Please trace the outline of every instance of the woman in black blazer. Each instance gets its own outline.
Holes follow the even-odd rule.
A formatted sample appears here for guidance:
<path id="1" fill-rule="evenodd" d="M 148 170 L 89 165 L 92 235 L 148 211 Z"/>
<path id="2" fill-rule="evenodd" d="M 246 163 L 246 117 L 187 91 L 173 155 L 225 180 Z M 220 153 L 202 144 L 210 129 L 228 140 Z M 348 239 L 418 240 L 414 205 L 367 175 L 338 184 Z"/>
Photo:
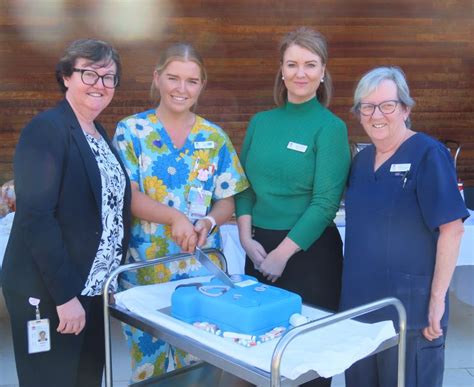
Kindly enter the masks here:
<path id="1" fill-rule="evenodd" d="M 104 283 L 110 273 L 122 262 L 128 243 L 130 224 L 130 185 L 122 163 L 110 144 L 105 129 L 94 120 L 110 103 L 119 81 L 121 67 L 118 53 L 107 43 L 95 40 L 78 40 L 69 45 L 57 66 L 56 76 L 65 97 L 55 108 L 38 114 L 22 131 L 14 159 L 14 170 L 17 209 L 3 264 L 3 291 L 11 320 L 16 363 L 20 386 L 100 386 L 104 361 L 103 318 L 101 295 Z M 28 340 L 27 321 L 36 320 L 35 305 L 39 301 L 40 319 L 49 319 L 51 349 L 45 352 L 46 344 L 40 346 Z"/>

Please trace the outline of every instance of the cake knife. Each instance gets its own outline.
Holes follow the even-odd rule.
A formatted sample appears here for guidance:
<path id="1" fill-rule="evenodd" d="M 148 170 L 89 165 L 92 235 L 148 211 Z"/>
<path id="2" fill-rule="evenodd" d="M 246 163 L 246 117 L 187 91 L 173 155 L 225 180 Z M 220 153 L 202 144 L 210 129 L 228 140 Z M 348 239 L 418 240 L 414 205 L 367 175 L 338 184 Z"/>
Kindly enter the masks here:
<path id="1" fill-rule="evenodd" d="M 205 267 L 218 279 L 226 285 L 230 286 L 231 288 L 235 288 L 235 284 L 226 273 L 217 266 L 200 248 L 196 247 L 195 255 L 197 260 Z"/>

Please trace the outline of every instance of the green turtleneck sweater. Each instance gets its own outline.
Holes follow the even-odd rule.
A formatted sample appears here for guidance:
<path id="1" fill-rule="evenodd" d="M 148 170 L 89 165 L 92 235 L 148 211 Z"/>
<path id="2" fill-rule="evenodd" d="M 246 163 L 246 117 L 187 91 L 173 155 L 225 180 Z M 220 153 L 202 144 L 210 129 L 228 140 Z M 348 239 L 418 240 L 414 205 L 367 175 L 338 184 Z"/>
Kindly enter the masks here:
<path id="1" fill-rule="evenodd" d="M 252 215 L 252 225 L 265 229 L 289 230 L 288 237 L 305 251 L 318 239 L 328 225 L 333 225 L 333 220 L 338 209 L 350 166 L 350 151 L 345 123 L 314 99 L 301 104 L 288 103 L 275 109 L 258 113 L 251 119 L 241 151 L 241 161 L 252 187 L 236 195 L 236 212 L 238 217 L 242 215 Z"/>

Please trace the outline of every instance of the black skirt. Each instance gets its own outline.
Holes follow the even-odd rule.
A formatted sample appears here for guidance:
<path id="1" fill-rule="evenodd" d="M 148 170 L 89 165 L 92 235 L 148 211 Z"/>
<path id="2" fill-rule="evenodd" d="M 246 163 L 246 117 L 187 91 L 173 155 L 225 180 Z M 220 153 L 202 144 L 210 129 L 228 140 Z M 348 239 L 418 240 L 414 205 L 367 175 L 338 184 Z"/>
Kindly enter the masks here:
<path id="1" fill-rule="evenodd" d="M 274 284 L 264 278 L 260 272 L 256 270 L 250 258 L 246 256 L 245 272 L 249 275 L 256 277 L 260 282 L 276 286 L 299 294 L 302 298 L 303 302 L 334 311 L 338 310 L 341 290 L 342 267 L 343 259 L 342 241 L 336 227 L 331 226 L 326 228 L 322 235 L 311 245 L 307 251 L 299 251 L 290 258 L 281 277 Z M 288 234 L 288 230 L 270 230 L 254 227 L 254 239 L 261 243 L 267 253 L 275 249 Z"/>

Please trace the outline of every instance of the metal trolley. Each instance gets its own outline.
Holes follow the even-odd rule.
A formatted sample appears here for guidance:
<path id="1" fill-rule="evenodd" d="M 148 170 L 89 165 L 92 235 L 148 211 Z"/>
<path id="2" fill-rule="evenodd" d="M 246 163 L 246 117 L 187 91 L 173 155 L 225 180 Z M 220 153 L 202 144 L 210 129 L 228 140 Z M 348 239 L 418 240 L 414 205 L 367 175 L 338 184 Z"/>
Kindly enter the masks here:
<path id="1" fill-rule="evenodd" d="M 285 350 L 290 342 L 300 335 L 345 320 L 360 316 L 391 305 L 396 308 L 399 318 L 399 333 L 393 337 L 381 343 L 372 354 L 379 352 L 398 345 L 398 387 L 404 387 L 405 371 L 406 312 L 401 302 L 395 298 L 387 298 L 307 323 L 289 330 L 278 342 L 271 358 L 271 372 L 267 372 L 251 365 L 241 362 L 198 341 L 184 336 L 141 317 L 115 304 L 109 290 L 113 280 L 124 272 L 149 266 L 188 259 L 194 254 L 181 253 L 147 261 L 120 266 L 110 276 L 105 285 L 103 296 L 104 306 L 105 350 L 105 387 L 112 387 L 112 360 L 110 326 L 110 316 L 128 324 L 132 325 L 185 351 L 216 367 L 258 386 L 297 386 L 320 376 L 314 371 L 309 371 L 294 381 L 280 376 L 280 366 Z M 219 250 L 206 248 L 205 252 L 216 255 L 220 261 L 223 269 L 227 272 L 227 264 L 224 256 Z M 179 369 L 180 373 L 195 369 L 196 365 Z"/>

